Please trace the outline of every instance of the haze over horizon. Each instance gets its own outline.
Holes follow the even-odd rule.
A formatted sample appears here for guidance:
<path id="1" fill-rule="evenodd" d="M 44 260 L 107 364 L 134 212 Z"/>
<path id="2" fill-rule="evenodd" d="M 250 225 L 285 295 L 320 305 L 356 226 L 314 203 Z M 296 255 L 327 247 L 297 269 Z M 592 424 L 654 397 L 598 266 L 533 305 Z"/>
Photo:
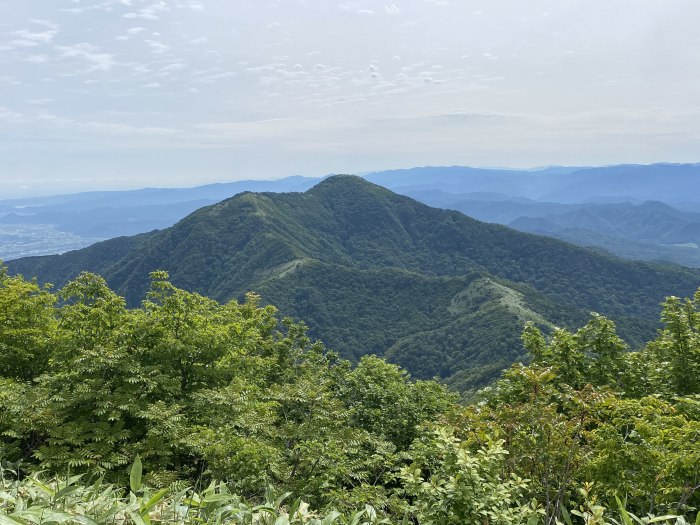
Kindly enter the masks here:
<path id="1" fill-rule="evenodd" d="M 40 0 L 22 3 L 0 0 L 0 86 L 0 198 L 93 190 L 196 185 L 244 179 L 276 179 L 292 175 L 317 176 L 427 165 L 453 165 L 525 167 L 548 165 L 597 165 L 621 163 L 698 162 L 697 146 L 700 135 L 700 78 L 696 73 L 700 64 L 700 4 L 691 0 L 625 2 L 613 0 L 593 6 L 587 1 L 447 0 L 347 0 L 336 2 L 313 0 L 215 2 L 211 0 Z"/>

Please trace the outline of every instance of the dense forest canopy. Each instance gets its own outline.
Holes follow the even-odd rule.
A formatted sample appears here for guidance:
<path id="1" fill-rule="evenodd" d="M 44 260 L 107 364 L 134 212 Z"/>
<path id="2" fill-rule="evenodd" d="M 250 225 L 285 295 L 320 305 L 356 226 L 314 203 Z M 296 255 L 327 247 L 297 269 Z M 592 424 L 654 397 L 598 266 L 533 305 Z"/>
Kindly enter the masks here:
<path id="1" fill-rule="evenodd" d="M 142 306 L 131 308 L 97 275 L 84 273 L 57 291 L 1 270 L 0 274 L 0 455 L 3 463 L 0 492 L 1 523 L 48 523 L 75 520 L 80 523 L 151 522 L 196 522 L 269 523 L 411 523 L 431 524 L 643 523 L 642 515 L 673 515 L 695 520 L 700 499 L 700 292 L 690 299 L 668 298 L 660 315 L 664 326 L 657 338 L 640 352 L 630 353 L 610 320 L 597 314 L 575 333 L 559 328 L 547 337 L 531 322 L 522 334 L 531 364 L 515 364 L 472 405 L 460 405 L 456 396 L 434 381 L 414 381 L 397 366 L 367 355 L 355 367 L 307 336 L 303 325 L 279 319 L 273 306 L 261 306 L 257 297 L 223 303 L 174 287 L 165 272 L 154 272 Z M 684 523 L 683 518 L 659 518 L 659 522 Z M 41 513 L 55 513 L 53 519 L 35 521 Z M 291 492 L 291 499 L 271 497 Z"/>

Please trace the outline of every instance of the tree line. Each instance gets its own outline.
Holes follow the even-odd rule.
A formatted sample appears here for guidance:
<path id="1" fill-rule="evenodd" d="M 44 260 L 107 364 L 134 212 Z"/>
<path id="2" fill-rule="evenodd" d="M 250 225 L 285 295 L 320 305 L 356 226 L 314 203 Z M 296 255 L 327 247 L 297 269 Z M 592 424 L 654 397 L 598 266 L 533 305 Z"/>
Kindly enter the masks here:
<path id="1" fill-rule="evenodd" d="M 150 288 L 140 307 L 131 308 L 96 275 L 84 273 L 57 291 L 1 269 L 0 274 L 0 479 L 0 513 L 19 519 L 33 507 L 55 511 L 59 502 L 83 493 L 99 478 L 125 506 L 107 519 L 149 519 L 157 504 L 145 510 L 134 503 L 152 489 L 143 505 L 161 489 L 163 502 L 189 493 L 187 509 L 206 486 L 239 502 L 228 510 L 215 504 L 221 523 L 249 523 L 231 509 L 264 507 L 271 494 L 288 494 L 268 516 L 305 524 L 321 517 L 339 523 L 366 523 L 474 524 L 644 523 L 656 516 L 659 522 L 682 523 L 695 519 L 700 502 L 700 291 L 687 300 L 670 296 L 662 306 L 663 330 L 640 352 L 629 352 L 610 319 L 595 314 L 575 333 L 560 328 L 547 335 L 530 323 L 522 334 L 530 360 L 512 366 L 471 404 L 460 404 L 457 396 L 435 381 L 413 381 L 405 371 L 378 358 L 365 355 L 355 367 L 307 336 L 305 325 L 278 318 L 275 307 L 263 306 L 252 292 L 244 301 L 221 303 L 171 285 L 166 272 L 152 272 Z M 66 489 L 61 496 L 48 497 L 31 483 L 47 484 L 49 479 Z M 138 487 L 131 486 L 136 464 L 140 475 Z M 317 513 L 298 513 L 303 501 Z M 12 494 L 25 494 L 22 505 Z"/>

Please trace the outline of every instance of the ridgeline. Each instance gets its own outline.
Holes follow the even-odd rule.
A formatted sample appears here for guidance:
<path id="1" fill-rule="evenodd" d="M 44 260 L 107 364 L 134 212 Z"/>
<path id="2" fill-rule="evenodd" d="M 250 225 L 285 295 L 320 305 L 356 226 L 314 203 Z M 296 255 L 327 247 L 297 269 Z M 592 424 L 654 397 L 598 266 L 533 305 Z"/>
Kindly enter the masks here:
<path id="1" fill-rule="evenodd" d="M 658 326 L 658 306 L 667 295 L 690 296 L 700 283 L 700 271 L 667 265 L 626 261 L 552 239 L 519 232 L 503 226 L 483 223 L 454 211 L 435 209 L 354 176 L 333 176 L 303 193 L 242 193 L 216 204 L 198 210 L 169 228 L 133 237 L 117 238 L 62 255 L 19 259 L 8 262 L 9 271 L 61 286 L 83 271 L 97 272 L 132 305 L 137 305 L 149 288 L 149 272 L 160 269 L 168 271 L 174 285 L 223 301 L 243 297 L 248 290 L 260 294 L 265 303 L 276 304 L 282 314 L 306 321 L 312 335 L 352 361 L 372 352 L 404 366 L 415 378 L 437 377 L 463 391 L 484 384 L 497 376 L 500 370 L 524 355 L 520 338 L 523 324 L 530 320 L 548 332 L 554 326 L 575 327 L 585 322 L 593 310 L 616 320 L 621 336 L 635 348 L 654 337 Z"/>

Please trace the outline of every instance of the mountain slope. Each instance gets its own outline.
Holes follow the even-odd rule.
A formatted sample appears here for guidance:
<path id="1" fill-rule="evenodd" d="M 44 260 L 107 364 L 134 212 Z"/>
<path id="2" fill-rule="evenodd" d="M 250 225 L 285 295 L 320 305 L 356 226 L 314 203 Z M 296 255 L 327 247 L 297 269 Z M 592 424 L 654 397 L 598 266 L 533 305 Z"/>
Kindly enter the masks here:
<path id="1" fill-rule="evenodd" d="M 649 260 L 666 260 L 693 267 L 700 267 L 700 214 L 678 210 L 660 202 L 648 201 L 639 205 L 624 204 L 606 205 L 591 205 L 564 213 L 547 214 L 540 217 L 520 217 L 508 225 L 521 231 L 553 236 L 583 246 L 598 246 L 625 257 Z"/>
<path id="2" fill-rule="evenodd" d="M 9 259 L 29 255 L 38 255 L 60 253 L 68 249 L 87 246 L 96 241 L 118 236 L 132 235 L 168 227 L 202 206 L 209 205 L 243 191 L 303 191 L 317 183 L 318 179 L 296 176 L 272 181 L 259 181 L 253 180 L 205 185 L 191 188 L 147 188 L 138 190 L 90 192 L 23 199 L 0 200 L 0 258 Z"/>
<path id="3" fill-rule="evenodd" d="M 658 317 L 658 304 L 668 294 L 690 295 L 700 283 L 700 271 L 619 260 L 552 239 L 521 233 L 503 226 L 482 223 L 456 212 L 432 208 L 353 176 L 330 177 L 304 193 L 245 193 L 195 212 L 170 228 L 133 238 L 121 238 L 62 255 L 9 261 L 10 270 L 61 285 L 83 269 L 100 273 L 133 304 L 142 299 L 148 284 L 148 272 L 157 269 L 169 270 L 173 283 L 223 300 L 239 296 L 251 288 L 283 311 L 307 321 L 313 334 L 351 358 L 370 352 L 387 355 L 420 377 L 439 376 L 463 388 L 481 383 L 520 354 L 519 333 L 524 320 L 534 320 L 543 326 L 580 324 L 591 309 L 613 316 L 620 324 L 623 334 L 636 344 L 653 335 Z"/>

